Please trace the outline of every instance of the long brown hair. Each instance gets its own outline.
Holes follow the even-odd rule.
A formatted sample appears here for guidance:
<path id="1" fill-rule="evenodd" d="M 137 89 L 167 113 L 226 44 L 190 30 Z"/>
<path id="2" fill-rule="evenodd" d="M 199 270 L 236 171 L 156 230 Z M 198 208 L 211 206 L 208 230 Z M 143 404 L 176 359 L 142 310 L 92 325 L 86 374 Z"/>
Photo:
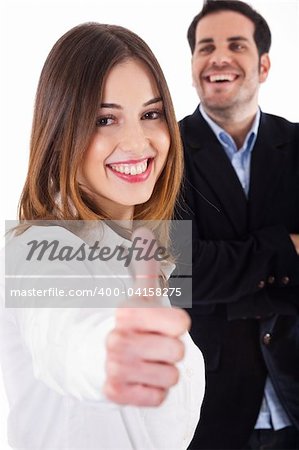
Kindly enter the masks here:
<path id="1" fill-rule="evenodd" d="M 88 220 L 111 219 L 97 207 L 80 187 L 77 181 L 77 173 L 85 153 L 95 132 L 98 106 L 101 102 L 103 87 L 108 74 L 112 67 L 129 58 L 137 58 L 147 65 L 154 77 L 165 108 L 165 115 L 171 139 L 170 148 L 165 166 L 150 198 L 146 203 L 135 206 L 134 219 L 143 220 L 166 220 L 172 217 L 182 175 L 182 156 L 180 136 L 170 95 L 162 70 L 153 53 L 142 39 L 131 31 L 119 26 L 94 23 L 86 23 L 73 28 L 60 38 L 50 52 L 42 70 L 37 91 L 31 137 L 29 169 L 19 206 L 19 220 L 72 220 L 77 219 Z"/>

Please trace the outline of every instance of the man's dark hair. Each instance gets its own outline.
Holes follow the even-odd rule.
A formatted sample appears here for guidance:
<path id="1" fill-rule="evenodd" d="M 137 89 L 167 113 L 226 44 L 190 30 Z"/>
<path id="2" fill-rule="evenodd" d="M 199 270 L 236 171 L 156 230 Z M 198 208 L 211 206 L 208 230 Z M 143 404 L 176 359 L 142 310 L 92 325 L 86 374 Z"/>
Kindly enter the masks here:
<path id="1" fill-rule="evenodd" d="M 195 16 L 189 27 L 187 35 L 192 54 L 193 54 L 196 45 L 195 38 L 197 25 L 200 20 L 207 15 L 222 11 L 235 11 L 245 16 L 251 20 L 255 27 L 254 38 L 258 51 L 259 56 L 269 51 L 271 44 L 271 34 L 270 29 L 265 19 L 247 3 L 239 0 L 206 0 L 201 11 Z"/>

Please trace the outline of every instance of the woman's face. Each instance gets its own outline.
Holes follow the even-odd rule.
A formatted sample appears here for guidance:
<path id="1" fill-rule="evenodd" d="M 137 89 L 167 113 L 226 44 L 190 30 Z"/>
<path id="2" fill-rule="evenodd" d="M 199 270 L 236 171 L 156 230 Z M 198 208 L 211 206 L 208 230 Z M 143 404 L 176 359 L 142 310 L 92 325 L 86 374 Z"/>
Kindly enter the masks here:
<path id="1" fill-rule="evenodd" d="M 85 154 L 78 180 L 81 185 L 92 197 L 97 205 L 113 219 L 123 220 L 132 218 L 135 205 L 144 203 L 151 197 L 155 184 L 165 164 L 170 145 L 170 138 L 162 101 L 155 81 L 147 66 L 138 60 L 130 59 L 117 65 L 110 71 L 104 86 L 102 104 L 99 105 L 98 116 L 96 123 L 96 131 L 90 145 Z"/>

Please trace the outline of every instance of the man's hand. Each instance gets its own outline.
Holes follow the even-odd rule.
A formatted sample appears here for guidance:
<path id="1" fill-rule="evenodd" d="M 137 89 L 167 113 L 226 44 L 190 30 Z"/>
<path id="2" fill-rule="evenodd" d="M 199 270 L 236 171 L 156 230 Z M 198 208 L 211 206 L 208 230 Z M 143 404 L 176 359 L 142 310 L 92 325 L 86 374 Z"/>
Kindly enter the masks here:
<path id="1" fill-rule="evenodd" d="M 296 249 L 297 254 L 299 255 L 299 235 L 297 234 L 291 234 L 290 237 Z"/>
<path id="2" fill-rule="evenodd" d="M 104 392 L 109 399 L 117 403 L 141 406 L 159 406 L 167 395 L 169 388 L 178 382 L 179 374 L 176 363 L 184 357 L 184 345 L 179 337 L 190 328 L 190 319 L 185 310 L 159 307 L 154 307 L 152 298 L 138 297 L 137 302 L 138 307 L 119 308 L 116 313 L 116 327 L 109 333 L 107 341 L 107 358 L 106 365 L 107 375 Z M 136 278 L 136 287 L 151 287 L 156 288 L 159 274 L 159 267 L 158 262 L 152 259 L 148 261 L 135 261 L 134 267 Z M 135 232 L 150 243 L 154 237 L 150 231 L 143 229 Z"/>

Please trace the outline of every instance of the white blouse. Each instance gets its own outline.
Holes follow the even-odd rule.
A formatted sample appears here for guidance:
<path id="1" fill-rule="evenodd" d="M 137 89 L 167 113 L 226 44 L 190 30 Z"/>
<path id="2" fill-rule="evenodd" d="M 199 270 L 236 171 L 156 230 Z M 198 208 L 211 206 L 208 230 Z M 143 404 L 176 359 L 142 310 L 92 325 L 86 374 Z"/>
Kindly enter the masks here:
<path id="1" fill-rule="evenodd" d="M 103 307 L 89 305 L 83 308 L 84 298 L 55 297 L 46 299 L 37 297 L 30 304 L 25 303 L 33 298 L 22 298 L 19 304 L 5 304 L 5 294 L 4 275 L 1 279 L 2 305 L 0 315 L 0 351 L 2 370 L 10 408 L 7 433 L 10 446 L 15 449 L 39 450 L 62 449 L 104 449 L 167 450 L 186 449 L 192 437 L 199 418 L 205 383 L 204 365 L 202 355 L 187 333 L 182 337 L 186 350 L 184 360 L 179 364 L 180 376 L 178 384 L 171 388 L 165 401 L 158 407 L 138 407 L 117 405 L 108 400 L 101 391 L 105 378 L 105 342 L 107 335 L 115 325 L 115 305 L 110 298 L 105 298 Z M 57 240 L 73 248 L 78 248 L 84 241 L 66 229 L 57 226 L 45 227 L 33 226 L 22 234 L 12 239 L 9 245 L 16 249 L 14 258 L 6 260 L 6 274 L 20 273 L 18 265 L 22 264 L 23 273 L 29 276 L 40 272 L 40 262 L 24 264 L 25 257 L 28 253 L 28 242 L 37 239 Z M 97 261 L 97 274 L 110 276 L 117 273 L 121 277 L 113 279 L 113 286 L 118 286 L 120 293 L 133 284 L 129 267 L 118 261 L 114 267 L 112 262 Z M 62 261 L 55 261 L 55 272 L 73 278 L 74 285 L 77 280 L 70 265 Z M 126 245 L 125 240 L 106 226 L 101 242 L 113 241 L 121 245 Z M 24 278 L 7 278 L 6 290 L 12 287 L 24 288 Z M 90 276 L 90 266 L 80 263 L 82 278 Z M 39 307 L 40 301 L 46 301 L 45 307 Z M 96 279 L 92 283 L 102 283 L 103 279 Z M 10 248 L 9 255 L 14 253 Z M 124 300 L 120 295 L 119 302 Z"/>

